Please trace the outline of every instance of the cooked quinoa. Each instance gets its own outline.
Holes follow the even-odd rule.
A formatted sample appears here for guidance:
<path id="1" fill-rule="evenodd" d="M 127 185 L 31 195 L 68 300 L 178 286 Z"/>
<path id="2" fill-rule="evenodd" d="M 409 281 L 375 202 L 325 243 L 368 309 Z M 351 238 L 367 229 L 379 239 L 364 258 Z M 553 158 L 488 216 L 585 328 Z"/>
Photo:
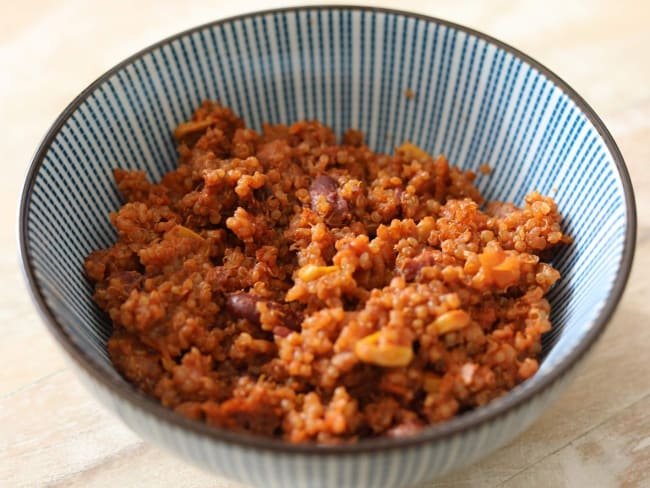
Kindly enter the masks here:
<path id="1" fill-rule="evenodd" d="M 176 128 L 179 165 L 155 185 L 140 171 L 115 170 L 115 180 L 127 204 L 110 216 L 119 236 L 113 247 L 93 252 L 85 262 L 86 273 L 95 286 L 94 300 L 109 315 L 114 327 L 107 348 L 117 369 L 138 388 L 183 415 L 223 428 L 282 438 L 290 442 L 348 442 L 367 437 L 408 435 L 497 398 L 537 372 L 542 335 L 551 329 L 549 304 L 544 296 L 561 275 L 539 257 L 551 248 L 571 241 L 560 229 L 561 218 L 553 199 L 531 192 L 520 209 L 511 203 L 485 202 L 473 183 L 477 174 L 450 166 L 444 156 L 433 157 L 407 142 L 390 155 L 376 154 L 364 144 L 362 134 L 350 129 L 339 144 L 332 130 L 317 122 L 265 126 L 261 134 L 249 129 L 229 108 L 205 101 L 191 119 Z"/>

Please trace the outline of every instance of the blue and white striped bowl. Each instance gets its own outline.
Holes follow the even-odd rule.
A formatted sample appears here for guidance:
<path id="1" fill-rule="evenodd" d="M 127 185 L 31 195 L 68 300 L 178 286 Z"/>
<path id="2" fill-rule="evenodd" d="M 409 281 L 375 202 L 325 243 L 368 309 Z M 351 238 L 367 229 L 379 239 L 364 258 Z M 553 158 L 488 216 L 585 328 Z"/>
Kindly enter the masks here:
<path id="1" fill-rule="evenodd" d="M 311 7 L 256 13 L 204 25 L 161 42 L 120 63 L 85 90 L 58 118 L 35 155 L 23 192 L 20 220 L 21 251 L 26 277 L 39 310 L 53 335 L 68 353 L 81 378 L 98 399 L 142 437 L 221 475 L 260 487 L 399 487 L 430 479 L 467 464 L 506 443 L 533 422 L 562 389 L 607 323 L 624 289 L 632 261 L 635 238 L 635 209 L 631 185 L 621 154 L 597 115 L 572 89 L 543 66 L 507 45 L 464 27 L 408 13 L 352 7 Z M 487 161 L 494 169 L 489 177 L 479 179 L 479 188 L 488 198 L 519 202 L 533 188 L 554 196 L 565 218 L 565 231 L 576 239 L 574 244 L 563 248 L 553 261 L 564 277 L 551 292 L 555 329 L 544 339 L 544 358 L 539 373 L 504 397 L 410 438 L 370 440 L 344 446 L 300 446 L 223 431 L 183 418 L 139 393 L 116 373 L 105 352 L 110 325 L 91 300 L 92 288 L 83 275 L 83 258 L 95 249 L 109 246 L 116 237 L 107 215 L 121 204 L 112 176 L 115 167 L 144 169 L 154 181 L 175 166 L 176 154 L 171 132 L 205 98 L 222 101 L 258 130 L 264 121 L 275 123 L 318 118 L 340 133 L 349 126 L 364 131 L 373 150 L 388 152 L 405 139 L 432 153 L 446 153 L 453 164 L 474 170 Z"/>

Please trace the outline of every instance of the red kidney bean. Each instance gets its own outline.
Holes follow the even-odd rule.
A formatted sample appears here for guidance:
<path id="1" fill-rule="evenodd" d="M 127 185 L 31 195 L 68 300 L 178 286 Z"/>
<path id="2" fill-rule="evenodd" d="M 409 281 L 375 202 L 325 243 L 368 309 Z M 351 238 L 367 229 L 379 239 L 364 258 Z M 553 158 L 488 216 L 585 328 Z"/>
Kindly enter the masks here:
<path id="1" fill-rule="evenodd" d="M 226 309 L 235 316 L 241 318 L 245 319 L 257 326 L 261 325 L 260 318 L 260 314 L 257 308 L 257 303 L 262 302 L 266 303 L 270 309 L 279 311 L 283 317 L 284 327 L 290 330 L 299 330 L 302 322 L 302 316 L 289 308 L 279 303 L 259 296 L 251 293 L 241 292 L 237 292 L 227 296 Z"/>
<path id="2" fill-rule="evenodd" d="M 239 292 L 231 294 L 227 298 L 226 307 L 231 313 L 237 317 L 246 319 L 253 324 L 259 326 L 260 324 L 260 315 L 256 307 L 258 302 L 263 301 L 268 301 L 260 297 L 250 293 Z"/>
<path id="3" fill-rule="evenodd" d="M 424 251 L 412 258 L 406 259 L 402 265 L 400 273 L 407 281 L 412 281 L 416 279 L 420 271 L 424 267 L 434 265 L 437 261 L 437 251 Z"/>
<path id="4" fill-rule="evenodd" d="M 409 437 L 414 435 L 418 433 L 423 428 L 423 424 L 412 421 L 408 421 L 397 425 L 393 427 L 386 432 L 386 436 L 394 438 Z"/>
<path id="5" fill-rule="evenodd" d="M 324 196 L 330 207 L 328 212 L 323 217 L 327 224 L 335 226 L 342 225 L 350 216 L 348 204 L 346 200 L 338 194 L 338 184 L 335 179 L 328 175 L 320 175 L 314 179 L 309 190 L 312 210 L 320 214 L 318 206 L 318 202 L 321 196 Z"/>
<path id="6" fill-rule="evenodd" d="M 284 326 L 277 326 L 272 329 L 273 334 L 284 338 L 291 334 L 292 330 Z"/>

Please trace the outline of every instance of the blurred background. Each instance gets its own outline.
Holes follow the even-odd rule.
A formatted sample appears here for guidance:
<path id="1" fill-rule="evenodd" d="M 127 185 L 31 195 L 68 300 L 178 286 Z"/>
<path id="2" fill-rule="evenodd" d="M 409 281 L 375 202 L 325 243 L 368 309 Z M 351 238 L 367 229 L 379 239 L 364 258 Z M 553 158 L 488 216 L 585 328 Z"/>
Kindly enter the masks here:
<path id="1" fill-rule="evenodd" d="M 260 9 L 320 3 L 338 4 L 371 2 L 291 2 L 275 0 L 222 1 L 216 0 L 22 0 L 15 2 L 0 0 L 0 150 L 3 173 L 0 179 L 0 393 L 0 486 L 138 486 L 235 488 L 234 484 L 213 478 L 145 444 L 99 407 L 74 380 L 32 306 L 20 275 L 16 247 L 17 205 L 23 177 L 35 149 L 54 119 L 73 98 L 102 73 L 131 54 L 169 35 L 216 19 Z M 650 366 L 645 345 L 650 342 L 647 271 L 650 267 L 650 7 L 648 0 L 381 0 L 371 5 L 414 11 L 464 24 L 511 44 L 549 67 L 578 91 L 604 120 L 622 150 L 632 175 L 639 212 L 639 235 L 635 268 L 619 311 L 580 376 L 550 411 L 524 435 L 474 467 L 439 482 L 432 486 L 650 486 Z"/>

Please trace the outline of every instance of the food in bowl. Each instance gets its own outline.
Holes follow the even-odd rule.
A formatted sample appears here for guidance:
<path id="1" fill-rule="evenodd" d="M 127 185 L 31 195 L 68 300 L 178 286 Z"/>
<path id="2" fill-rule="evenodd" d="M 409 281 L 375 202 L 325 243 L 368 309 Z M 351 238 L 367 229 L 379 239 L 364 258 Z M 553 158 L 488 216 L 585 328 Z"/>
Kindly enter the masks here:
<path id="1" fill-rule="evenodd" d="M 393 155 L 377 154 L 364 145 L 362 133 L 350 129 L 338 144 L 332 130 L 316 121 L 264 126 L 262 133 L 249 129 L 229 108 L 207 101 L 174 131 L 180 157 L 178 167 L 155 185 L 140 171 L 115 170 L 116 183 L 127 203 L 110 217 L 119 235 L 113 247 L 93 252 L 85 262 L 86 274 L 95 284 L 94 300 L 109 315 L 114 327 L 107 347 L 115 367 L 137 387 L 183 415 L 229 429 L 282 438 L 292 442 L 348 442 L 372 436 L 405 436 L 484 404 L 510 390 L 537 372 L 542 334 L 550 330 L 548 291 L 561 275 L 542 259 L 553 247 L 571 242 L 560 228 L 561 218 L 554 200 L 532 191 L 520 209 L 511 203 L 485 202 L 473 183 L 477 174 L 450 166 L 444 156 L 433 157 L 410 143 L 401 144 Z"/>

